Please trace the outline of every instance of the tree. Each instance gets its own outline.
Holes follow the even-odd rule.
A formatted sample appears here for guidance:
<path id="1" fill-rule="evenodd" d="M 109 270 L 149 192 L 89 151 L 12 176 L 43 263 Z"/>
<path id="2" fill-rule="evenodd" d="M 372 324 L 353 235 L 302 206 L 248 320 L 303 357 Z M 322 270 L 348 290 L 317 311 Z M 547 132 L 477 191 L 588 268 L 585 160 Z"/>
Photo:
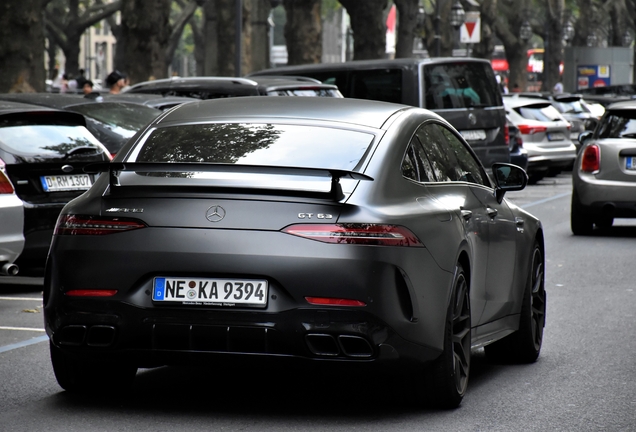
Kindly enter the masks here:
<path id="1" fill-rule="evenodd" d="M 2 74 L 0 74 L 0 92 L 17 92 L 44 91 L 45 75 L 44 61 L 45 43 L 43 16 L 43 10 L 49 0 L 3 0 L 0 4 L 0 63 L 2 67 Z"/>
<path id="2" fill-rule="evenodd" d="M 384 10 L 387 8 L 388 0 L 338 0 L 346 10 L 350 17 L 354 40 L 354 60 L 375 59 L 383 58 L 386 50 L 386 25 L 384 19 Z"/>
<path id="3" fill-rule="evenodd" d="M 497 0 L 481 0 L 479 10 L 480 14 L 481 28 L 480 42 L 476 44 L 472 47 L 472 55 L 475 57 L 491 59 L 494 51 L 496 35 L 495 29 L 498 13 L 498 4 Z"/>
<path id="4" fill-rule="evenodd" d="M 321 0 L 283 0 L 283 4 L 285 9 L 287 18 L 284 31 L 288 55 L 288 65 L 295 65 L 313 63 L 320 63 L 322 59 L 322 37 Z"/>
<path id="5" fill-rule="evenodd" d="M 520 13 L 519 6 L 517 0 L 498 0 L 499 14 L 495 23 L 495 32 L 498 38 L 502 41 L 509 66 L 509 83 L 518 85 L 522 89 L 526 88 L 527 78 L 527 50 L 529 46 L 528 41 L 520 38 L 520 30 L 525 20 L 525 13 Z"/>
<path id="6" fill-rule="evenodd" d="M 398 14 L 397 36 L 395 58 L 405 58 L 412 57 L 413 53 L 413 43 L 415 35 L 415 31 L 417 26 L 417 20 L 419 9 L 419 0 L 394 0 Z"/>
<path id="7" fill-rule="evenodd" d="M 122 2 L 118 0 L 105 4 L 88 0 L 52 0 L 45 11 L 46 27 L 50 41 L 60 47 L 65 57 L 65 71 L 70 77 L 77 76 L 79 69 L 79 59 L 81 38 L 86 29 L 112 15 L 121 8 Z"/>

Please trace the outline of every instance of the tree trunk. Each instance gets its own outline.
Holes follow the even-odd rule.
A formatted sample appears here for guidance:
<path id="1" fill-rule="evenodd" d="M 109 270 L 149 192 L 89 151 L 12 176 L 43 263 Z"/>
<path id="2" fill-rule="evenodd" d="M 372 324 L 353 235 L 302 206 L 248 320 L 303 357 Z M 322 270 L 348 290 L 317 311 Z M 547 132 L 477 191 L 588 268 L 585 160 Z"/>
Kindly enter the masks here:
<path id="1" fill-rule="evenodd" d="M 546 33 L 544 36 L 544 45 L 545 49 L 544 56 L 544 62 L 542 86 L 542 91 L 552 91 L 555 84 L 561 80 L 560 73 L 560 66 L 563 60 L 563 49 L 562 38 L 564 11 L 564 0 L 546 0 Z"/>
<path id="2" fill-rule="evenodd" d="M 127 41 L 124 54 L 125 66 L 122 72 L 127 74 L 131 84 L 156 78 L 163 78 L 168 76 L 165 47 L 168 43 L 171 32 L 169 17 L 171 9 L 171 0 L 124 0 L 122 10 L 122 37 Z"/>
<path id="3" fill-rule="evenodd" d="M 431 57 L 437 57 L 435 56 L 446 57 L 452 55 L 454 40 L 453 38 L 455 29 L 451 27 L 448 23 L 452 2 L 450 1 L 434 0 L 440 2 L 439 9 L 439 53 L 437 53 L 436 22 L 436 13 L 435 8 L 432 13 L 427 13 L 425 24 L 425 36 L 424 41 L 428 52 Z"/>
<path id="4" fill-rule="evenodd" d="M 295 65 L 316 63 L 320 63 L 322 59 L 322 39 L 321 0 L 283 0 L 283 4 L 285 9 L 287 19 L 285 25 L 284 32 L 288 56 L 287 65 Z"/>
<path id="5" fill-rule="evenodd" d="M 45 46 L 43 11 L 46 2 L 42 0 L 1 0 L 0 5 L 0 62 L 2 69 L 0 76 L 0 92 L 24 92 L 45 91 L 45 62 L 44 58 Z"/>
<path id="6" fill-rule="evenodd" d="M 497 37 L 501 40 L 504 47 L 509 66 L 509 88 L 512 92 L 516 84 L 520 90 L 525 90 L 527 82 L 527 56 L 528 42 L 523 40 L 519 36 L 519 31 L 525 19 L 523 15 L 519 10 L 519 6 L 516 0 L 498 1 L 499 9 L 499 14 L 494 26 Z"/>
<path id="7" fill-rule="evenodd" d="M 251 14 L 252 44 L 252 52 L 250 69 L 253 71 L 258 71 L 270 67 L 270 28 L 268 20 L 271 9 L 271 5 L 269 1 L 257 0 L 251 0 L 252 14 Z"/>
<path id="8" fill-rule="evenodd" d="M 472 47 L 472 56 L 480 58 L 491 59 L 494 51 L 495 43 L 495 30 L 494 30 L 498 13 L 497 4 L 497 0 L 484 0 L 481 4 L 480 8 L 481 30 L 481 39 L 480 43 L 476 44 Z"/>
<path id="9" fill-rule="evenodd" d="M 350 17 L 354 40 L 354 60 L 377 59 L 384 58 L 386 51 L 386 24 L 384 18 L 384 11 L 388 5 L 388 0 L 338 0 L 346 10 Z"/>
<path id="10" fill-rule="evenodd" d="M 235 36 L 236 32 L 235 17 L 235 0 L 216 0 L 217 23 L 224 23 L 217 26 L 218 56 L 218 62 L 217 67 L 218 75 L 225 76 L 235 76 L 235 63 L 236 51 Z"/>
<path id="11" fill-rule="evenodd" d="M 417 20 L 419 9 L 419 0 L 394 0 L 398 13 L 397 36 L 395 58 L 407 58 L 413 56 L 413 46 L 417 24 Z"/>
<path id="12" fill-rule="evenodd" d="M 203 8 L 204 12 L 203 16 L 202 35 L 202 44 L 201 49 L 203 52 L 203 67 L 202 74 L 206 76 L 212 76 L 219 75 L 219 19 L 217 9 L 217 2 L 214 0 L 206 2 Z"/>

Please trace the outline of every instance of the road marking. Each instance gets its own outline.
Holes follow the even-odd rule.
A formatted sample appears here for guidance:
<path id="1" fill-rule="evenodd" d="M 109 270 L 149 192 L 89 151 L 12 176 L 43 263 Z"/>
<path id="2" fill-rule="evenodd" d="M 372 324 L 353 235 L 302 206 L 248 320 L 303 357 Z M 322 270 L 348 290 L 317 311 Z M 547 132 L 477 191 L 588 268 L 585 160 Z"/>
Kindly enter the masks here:
<path id="1" fill-rule="evenodd" d="M 537 201 L 533 202 L 520 206 L 522 208 L 526 208 L 541 204 L 557 199 L 565 197 L 571 195 L 571 192 L 566 192 L 568 193 L 564 193 L 547 198 Z"/>
<path id="2" fill-rule="evenodd" d="M 0 300 L 9 300 L 28 301 L 33 300 L 42 301 L 42 298 L 22 297 L 0 297 Z"/>
<path id="3" fill-rule="evenodd" d="M 7 352 L 13 350 L 42 342 L 48 340 L 48 336 L 41 336 L 39 337 L 34 338 L 21 342 L 1 347 L 0 348 L 0 353 Z"/>

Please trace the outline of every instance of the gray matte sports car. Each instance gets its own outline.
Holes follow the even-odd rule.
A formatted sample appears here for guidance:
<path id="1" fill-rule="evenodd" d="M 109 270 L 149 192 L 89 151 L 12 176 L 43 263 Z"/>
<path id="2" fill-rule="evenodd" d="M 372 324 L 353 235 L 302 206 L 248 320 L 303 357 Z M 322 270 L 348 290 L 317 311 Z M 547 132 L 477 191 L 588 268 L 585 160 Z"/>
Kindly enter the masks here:
<path id="1" fill-rule="evenodd" d="M 59 384 L 67 390 L 100 391 L 130 384 L 138 368 L 203 361 L 212 366 L 224 358 L 241 359 L 290 358 L 336 363 L 411 365 L 423 398 L 443 407 L 457 407 L 466 393 L 472 348 L 485 346 L 487 355 L 500 361 L 533 362 L 541 350 L 545 309 L 543 229 L 538 219 L 503 199 L 505 192 L 523 189 L 528 179 L 521 167 L 500 163 L 493 165 L 494 185 L 462 136 L 437 114 L 415 107 L 355 99 L 241 97 L 184 104 L 160 116 L 123 148 L 112 163 L 95 164 L 91 170 L 103 173 L 89 191 L 65 207 L 57 225 L 45 277 L 44 312 L 54 370 Z"/>

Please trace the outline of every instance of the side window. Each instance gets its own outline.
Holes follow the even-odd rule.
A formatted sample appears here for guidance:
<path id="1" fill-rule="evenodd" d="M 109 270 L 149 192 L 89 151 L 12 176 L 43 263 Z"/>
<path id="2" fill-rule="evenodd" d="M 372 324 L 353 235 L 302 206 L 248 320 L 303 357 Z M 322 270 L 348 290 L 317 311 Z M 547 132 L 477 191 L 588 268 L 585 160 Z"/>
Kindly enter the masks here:
<path id="1" fill-rule="evenodd" d="M 408 147 L 402 163 L 402 175 L 406 178 L 419 182 L 434 182 L 435 178 L 430 164 L 426 156 L 418 139 L 414 138 L 410 143 Z"/>
<path id="2" fill-rule="evenodd" d="M 460 180 L 487 186 L 491 186 L 486 174 L 482 166 L 461 141 L 448 129 L 440 125 L 435 125 L 437 126 L 448 143 L 448 149 L 452 151 L 462 171 L 462 174 Z"/>
<path id="3" fill-rule="evenodd" d="M 386 69 L 360 70 L 351 71 L 351 79 L 348 97 L 398 103 L 402 103 L 402 73 L 401 69 Z"/>
<path id="4" fill-rule="evenodd" d="M 447 149 L 448 145 L 446 139 L 436 124 L 427 124 L 420 127 L 416 134 L 424 149 L 436 179 L 441 182 L 460 181 L 462 175 L 462 171 L 459 166 L 456 159 L 455 154 Z"/>

